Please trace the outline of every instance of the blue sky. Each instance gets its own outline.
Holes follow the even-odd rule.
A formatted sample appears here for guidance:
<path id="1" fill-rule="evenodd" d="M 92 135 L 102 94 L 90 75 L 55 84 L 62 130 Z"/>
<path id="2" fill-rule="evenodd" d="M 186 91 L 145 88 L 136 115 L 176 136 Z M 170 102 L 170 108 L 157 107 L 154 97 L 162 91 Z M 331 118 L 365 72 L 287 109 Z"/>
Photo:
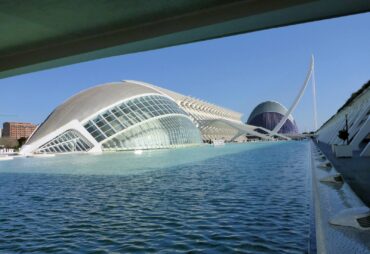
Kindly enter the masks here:
<path id="1" fill-rule="evenodd" d="M 315 54 L 317 93 L 318 118 L 319 126 L 337 110 L 353 92 L 360 88 L 370 77 L 370 14 L 363 14 L 262 31 L 241 35 L 132 54 L 102 59 L 13 77 L 0 80 L 0 114 L 14 114 L 15 116 L 0 115 L 0 124 L 5 121 L 21 121 L 39 123 L 58 105 L 77 92 L 102 83 L 128 79 L 144 81 L 211 102 L 243 113 L 245 120 L 257 104 L 266 100 L 276 100 L 289 108 L 303 83 L 308 68 L 311 53 Z M 313 129 L 312 90 L 309 86 L 302 100 L 293 114 L 301 131 Z"/>

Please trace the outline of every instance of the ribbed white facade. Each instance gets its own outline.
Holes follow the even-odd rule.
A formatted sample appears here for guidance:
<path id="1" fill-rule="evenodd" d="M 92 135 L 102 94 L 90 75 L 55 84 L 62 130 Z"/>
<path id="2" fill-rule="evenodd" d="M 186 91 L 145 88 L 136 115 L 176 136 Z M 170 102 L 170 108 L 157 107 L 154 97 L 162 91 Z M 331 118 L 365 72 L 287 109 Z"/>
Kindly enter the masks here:
<path id="1" fill-rule="evenodd" d="M 370 135 L 370 87 L 367 87 L 362 93 L 355 98 L 355 100 L 341 110 L 325 123 L 317 132 L 317 139 L 321 142 L 329 144 L 342 144 L 343 142 L 338 136 L 339 130 L 345 129 L 345 120 L 347 115 L 348 123 L 348 128 L 350 145 L 354 151 L 359 151 L 361 156 L 370 156 L 370 141 L 369 143 Z"/>

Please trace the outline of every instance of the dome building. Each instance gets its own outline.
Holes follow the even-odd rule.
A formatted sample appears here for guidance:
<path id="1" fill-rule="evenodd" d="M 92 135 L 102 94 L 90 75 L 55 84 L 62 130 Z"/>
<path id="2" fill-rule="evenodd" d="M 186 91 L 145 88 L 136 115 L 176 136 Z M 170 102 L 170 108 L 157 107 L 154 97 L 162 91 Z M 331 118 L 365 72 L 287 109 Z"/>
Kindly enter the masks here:
<path id="1" fill-rule="evenodd" d="M 123 150 L 146 149 L 177 147 L 202 143 L 200 133 L 186 112 L 182 110 L 172 98 L 152 87 L 131 82 L 118 82 L 101 85 L 91 88 L 75 95 L 56 108 L 38 128 L 29 139 L 22 150 L 23 153 L 56 153 L 79 152 L 96 152 L 114 150 Z"/>
<path id="2" fill-rule="evenodd" d="M 274 128 L 280 121 L 288 111 L 284 106 L 277 102 L 273 101 L 266 101 L 256 106 L 250 115 L 248 119 L 247 124 L 262 127 L 269 130 L 273 130 Z M 298 134 L 298 128 L 296 124 L 292 115 L 289 116 L 287 120 L 278 132 L 282 134 Z"/>
<path id="3" fill-rule="evenodd" d="M 256 127 L 243 124 L 240 113 L 197 99 L 146 83 L 137 81 L 123 81 L 100 85 L 81 92 L 73 96 L 57 107 L 33 133 L 19 152 L 23 154 L 36 153 L 58 153 L 114 151 L 144 149 L 154 149 L 180 147 L 198 145 L 205 141 L 222 139 L 228 142 L 243 141 L 247 134 L 254 135 L 266 140 L 271 140 L 271 136 L 257 132 Z"/>

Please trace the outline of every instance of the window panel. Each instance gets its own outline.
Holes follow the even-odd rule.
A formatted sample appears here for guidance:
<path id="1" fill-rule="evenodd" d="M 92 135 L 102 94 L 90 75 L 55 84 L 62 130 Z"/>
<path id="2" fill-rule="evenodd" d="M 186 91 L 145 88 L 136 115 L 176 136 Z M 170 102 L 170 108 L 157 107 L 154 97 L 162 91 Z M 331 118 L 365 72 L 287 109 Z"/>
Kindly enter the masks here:
<path id="1" fill-rule="evenodd" d="M 108 141 L 102 144 L 103 149 L 114 150 L 123 150 L 144 149 L 163 148 L 175 146 L 175 147 L 190 144 L 195 144 L 200 143 L 200 134 L 198 130 L 189 119 L 183 117 L 173 116 L 169 116 L 163 118 L 155 119 L 151 121 L 147 122 L 127 131 L 125 131 L 118 135 L 112 140 L 115 142 Z"/>
<path id="2" fill-rule="evenodd" d="M 36 153 L 57 153 L 72 152 L 74 151 L 76 146 L 74 145 L 79 142 L 83 142 L 87 145 L 82 149 L 82 151 L 86 151 L 90 150 L 93 146 L 90 142 L 85 139 L 80 133 L 74 130 L 67 130 L 67 131 L 56 137 L 52 140 L 43 145 L 38 149 L 37 149 Z"/>
<path id="3" fill-rule="evenodd" d="M 111 108 L 92 119 L 86 124 L 84 126 L 91 135 L 99 142 L 100 142 L 106 138 L 116 134 L 131 126 L 151 118 L 163 115 L 178 114 L 182 114 L 187 115 L 184 111 L 183 112 L 175 102 L 161 95 L 151 95 L 137 98 L 124 102 L 117 106 Z M 137 139 L 129 143 L 140 144 L 144 139 Z M 159 133 L 153 133 L 150 139 L 155 139 L 152 137 L 158 137 Z M 159 123 L 156 128 L 160 128 L 166 123 Z M 176 125 L 167 125 L 174 129 Z M 117 143 L 113 143 L 112 146 L 117 146 Z M 121 147 L 122 142 L 118 143 Z M 134 135 L 134 131 L 130 134 Z M 193 127 L 192 122 L 191 125 Z"/>

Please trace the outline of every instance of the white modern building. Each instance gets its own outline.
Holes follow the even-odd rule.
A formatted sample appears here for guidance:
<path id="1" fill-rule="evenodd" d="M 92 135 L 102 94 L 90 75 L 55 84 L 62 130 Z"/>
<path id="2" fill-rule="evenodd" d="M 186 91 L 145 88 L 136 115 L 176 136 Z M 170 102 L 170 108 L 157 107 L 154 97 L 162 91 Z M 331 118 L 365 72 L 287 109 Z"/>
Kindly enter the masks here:
<path id="1" fill-rule="evenodd" d="M 34 132 L 23 147 L 21 153 L 25 154 L 34 153 L 56 153 L 113 151 L 143 149 L 155 149 L 198 145 L 207 140 L 223 139 L 230 142 L 245 140 L 248 134 L 268 141 L 277 137 L 286 138 L 278 134 L 273 135 L 270 131 L 259 127 L 243 124 L 241 120 L 242 114 L 220 107 L 210 103 L 161 88 L 147 83 L 135 81 L 124 81 L 100 85 L 81 92 L 72 97 L 56 108 Z"/>
<path id="2" fill-rule="evenodd" d="M 349 144 L 353 151 L 358 151 L 361 156 L 370 156 L 370 84 L 370 80 L 346 102 L 339 111 L 318 129 L 317 133 L 317 139 L 322 142 L 332 145 L 342 144 L 344 142 L 338 138 L 338 131 L 345 128 L 346 120 L 346 115 L 348 120 Z"/>

